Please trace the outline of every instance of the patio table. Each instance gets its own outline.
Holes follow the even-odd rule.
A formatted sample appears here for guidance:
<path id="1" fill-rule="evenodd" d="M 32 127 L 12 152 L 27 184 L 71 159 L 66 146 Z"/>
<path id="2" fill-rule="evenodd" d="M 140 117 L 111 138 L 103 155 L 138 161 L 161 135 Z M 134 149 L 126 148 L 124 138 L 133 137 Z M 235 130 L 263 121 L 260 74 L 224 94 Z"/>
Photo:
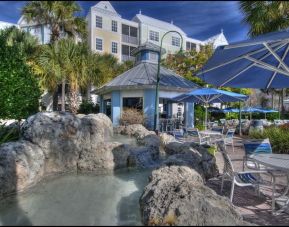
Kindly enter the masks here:
<path id="1" fill-rule="evenodd" d="M 210 138 L 210 144 L 212 144 L 215 139 L 216 141 L 216 137 L 218 140 L 218 138 L 222 138 L 223 134 L 220 132 L 215 131 L 211 130 L 202 130 L 204 131 L 200 131 L 199 133 L 205 135 L 205 136 L 209 136 Z"/>
<path id="2" fill-rule="evenodd" d="M 272 205 L 272 212 L 274 212 L 275 205 L 275 201 L 278 200 L 284 203 L 280 210 L 275 213 L 276 214 L 280 213 L 285 210 L 288 209 L 289 205 L 289 198 L 285 195 L 288 193 L 289 187 L 289 182 L 288 184 L 289 178 L 289 155 L 285 154 L 264 154 L 261 153 L 257 154 L 253 154 L 249 156 L 249 157 L 253 159 L 258 163 L 262 165 L 266 166 L 285 173 L 287 174 L 287 184 L 285 190 L 280 196 L 276 197 L 275 196 L 275 182 L 273 182 L 273 186 Z M 270 170 L 267 171 L 270 172 Z"/>
<path id="3" fill-rule="evenodd" d="M 200 133 L 211 136 L 212 135 L 223 135 L 219 132 L 218 132 L 210 130 L 202 130 L 204 131 L 200 131 Z"/>

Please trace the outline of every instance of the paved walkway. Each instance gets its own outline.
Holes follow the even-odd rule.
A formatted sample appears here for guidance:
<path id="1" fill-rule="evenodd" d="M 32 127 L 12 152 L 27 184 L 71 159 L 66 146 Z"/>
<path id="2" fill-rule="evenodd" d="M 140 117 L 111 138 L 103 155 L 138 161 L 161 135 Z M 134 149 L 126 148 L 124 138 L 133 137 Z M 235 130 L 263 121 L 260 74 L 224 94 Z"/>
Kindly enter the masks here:
<path id="1" fill-rule="evenodd" d="M 271 196 L 272 191 L 270 187 L 261 188 L 261 194 L 259 198 L 256 193 L 254 189 L 250 187 L 241 187 L 235 186 L 234 196 L 233 203 L 241 213 L 246 221 L 259 225 L 289 225 L 289 214 L 283 213 L 277 216 L 272 215 L 271 210 Z M 221 195 L 229 197 L 230 193 L 231 183 L 227 180 L 224 185 L 224 189 L 223 193 L 220 193 L 221 178 L 215 178 L 208 181 L 207 185 Z M 235 145 L 233 154 L 232 147 L 227 146 L 227 150 L 232 160 L 233 159 L 238 159 L 243 158 L 244 152 L 242 145 L 242 139 L 238 137 L 234 138 Z M 221 174 L 223 170 L 223 160 L 222 155 L 218 152 L 216 154 L 217 164 Z M 286 179 L 282 177 L 277 179 L 278 188 L 282 189 L 286 183 Z M 234 161 L 233 164 L 236 171 L 242 171 L 242 161 Z"/>

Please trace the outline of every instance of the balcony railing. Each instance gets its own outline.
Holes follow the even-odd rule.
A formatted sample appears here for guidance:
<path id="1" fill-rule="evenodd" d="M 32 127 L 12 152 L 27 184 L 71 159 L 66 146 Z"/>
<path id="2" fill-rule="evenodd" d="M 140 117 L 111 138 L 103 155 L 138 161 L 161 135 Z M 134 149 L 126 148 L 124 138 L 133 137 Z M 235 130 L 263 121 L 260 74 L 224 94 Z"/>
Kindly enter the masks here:
<path id="1" fill-rule="evenodd" d="M 137 45 L 138 43 L 138 38 L 136 37 L 126 35 L 122 34 L 122 42 L 124 42 Z"/>
<path id="2" fill-rule="evenodd" d="M 134 61 L 135 59 L 135 57 L 126 55 L 122 55 L 122 62 L 130 60 L 130 61 Z"/>

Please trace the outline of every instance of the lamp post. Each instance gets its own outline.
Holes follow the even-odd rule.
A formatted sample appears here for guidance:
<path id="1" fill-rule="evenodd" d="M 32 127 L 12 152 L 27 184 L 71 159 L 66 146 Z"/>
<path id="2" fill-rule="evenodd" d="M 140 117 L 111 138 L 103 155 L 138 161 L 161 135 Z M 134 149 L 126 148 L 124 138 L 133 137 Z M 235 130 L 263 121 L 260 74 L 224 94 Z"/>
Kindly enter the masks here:
<path id="1" fill-rule="evenodd" d="M 164 34 L 161 39 L 161 43 L 160 47 L 158 63 L 157 74 L 156 88 L 155 103 L 155 107 L 154 124 L 154 129 L 157 134 L 158 134 L 159 128 L 159 91 L 160 71 L 161 55 L 162 49 L 162 45 L 164 37 L 169 33 L 174 32 L 174 33 L 178 33 L 181 38 L 181 44 L 180 51 L 182 51 L 183 39 L 182 35 L 177 31 L 171 30 L 173 31 L 169 31 Z"/>

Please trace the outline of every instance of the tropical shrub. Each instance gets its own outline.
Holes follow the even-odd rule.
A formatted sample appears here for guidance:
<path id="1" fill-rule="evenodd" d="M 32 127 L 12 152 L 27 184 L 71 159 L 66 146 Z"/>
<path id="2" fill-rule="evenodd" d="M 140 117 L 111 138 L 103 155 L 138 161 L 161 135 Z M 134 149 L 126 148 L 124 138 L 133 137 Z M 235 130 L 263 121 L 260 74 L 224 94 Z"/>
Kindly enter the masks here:
<path id="1" fill-rule="evenodd" d="M 123 109 L 120 119 L 120 124 L 122 125 L 139 124 L 144 124 L 145 122 L 145 116 L 142 111 L 138 110 L 135 108 L 127 108 Z"/>
<path id="2" fill-rule="evenodd" d="M 262 139 L 269 138 L 272 148 L 274 153 L 280 153 L 289 154 L 289 131 L 288 129 L 289 125 L 287 124 L 285 126 L 281 126 L 279 127 L 272 126 L 265 128 L 263 132 L 260 132 L 256 130 L 250 132 L 249 137 L 255 139 Z"/>
<path id="3" fill-rule="evenodd" d="M 4 124 L 3 124 L 1 125 L 0 126 L 0 145 L 7 142 L 14 141 L 18 140 L 19 138 L 19 132 L 18 127 L 8 127 Z"/>
<path id="4" fill-rule="evenodd" d="M 194 114 L 195 120 L 195 124 L 198 125 L 202 125 L 204 124 L 205 114 L 205 109 L 202 105 L 196 104 L 195 103 L 195 107 L 194 111 L 195 110 Z M 208 120 L 209 118 L 209 112 L 208 114 Z"/>
<path id="5" fill-rule="evenodd" d="M 2 31 L 0 34 L 0 60 L 0 106 L 0 118 L 5 119 L 13 119 L 20 120 L 29 116 L 37 112 L 39 107 L 40 90 L 38 86 L 38 82 L 35 77 L 26 61 L 26 56 L 21 46 L 16 43 L 7 43 L 7 38 L 6 33 Z"/>
<path id="6" fill-rule="evenodd" d="M 93 102 L 84 100 L 80 105 L 78 112 L 78 113 L 85 114 L 97 113 L 99 112 L 99 108 L 97 104 L 96 106 Z"/>

